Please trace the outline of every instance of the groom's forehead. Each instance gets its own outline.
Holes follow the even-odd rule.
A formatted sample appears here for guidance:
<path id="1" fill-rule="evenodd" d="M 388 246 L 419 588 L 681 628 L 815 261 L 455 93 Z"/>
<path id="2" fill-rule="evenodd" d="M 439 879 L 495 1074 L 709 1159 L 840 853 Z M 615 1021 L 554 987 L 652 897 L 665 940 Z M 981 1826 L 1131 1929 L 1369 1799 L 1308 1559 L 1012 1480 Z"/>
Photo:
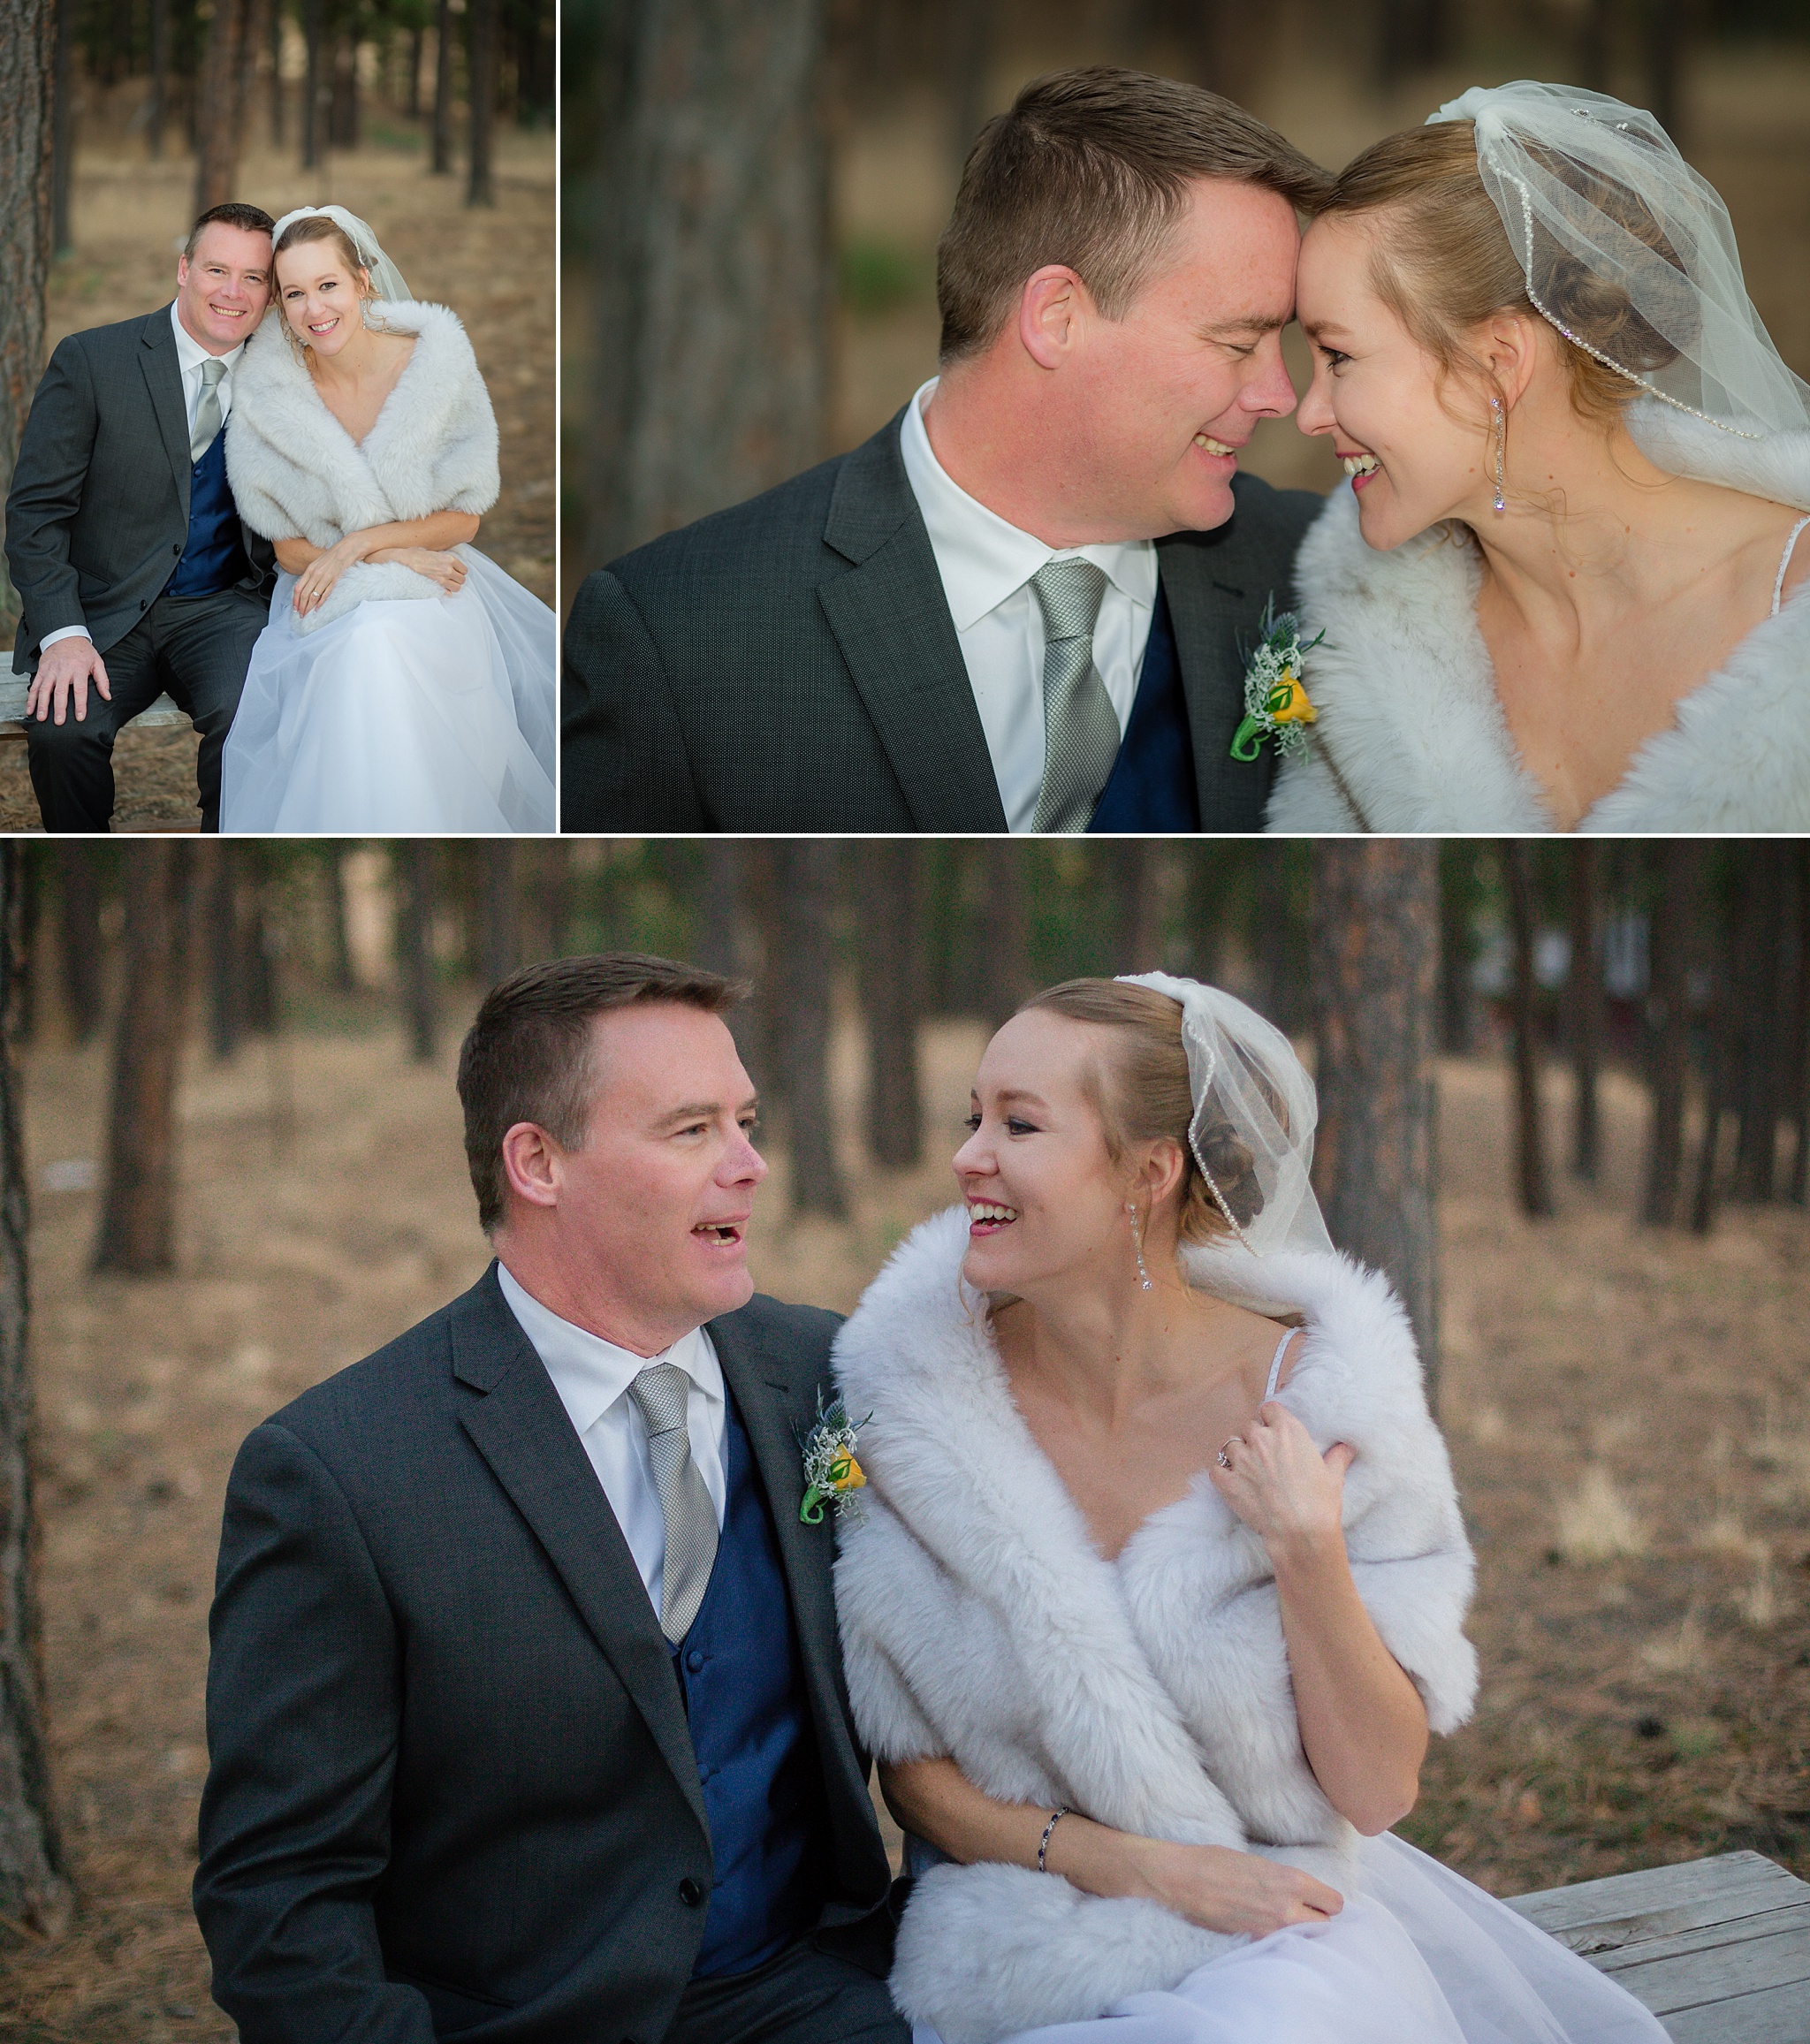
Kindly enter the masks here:
<path id="1" fill-rule="evenodd" d="M 271 260 L 272 239 L 267 231 L 237 227 L 227 222 L 213 221 L 203 227 L 196 239 L 193 256 L 185 258 L 194 265 L 208 264 L 269 270 Z"/>

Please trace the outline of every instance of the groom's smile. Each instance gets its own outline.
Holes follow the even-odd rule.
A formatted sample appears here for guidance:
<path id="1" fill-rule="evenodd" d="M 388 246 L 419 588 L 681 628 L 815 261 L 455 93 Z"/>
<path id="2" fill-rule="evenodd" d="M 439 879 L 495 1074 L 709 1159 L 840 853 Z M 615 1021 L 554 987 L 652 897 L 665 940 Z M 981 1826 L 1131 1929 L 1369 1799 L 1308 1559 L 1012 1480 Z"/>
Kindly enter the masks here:
<path id="1" fill-rule="evenodd" d="M 224 222 L 210 222 L 197 239 L 193 255 L 179 258 L 178 270 L 178 310 L 183 327 L 197 343 L 214 353 L 224 353 L 238 346 L 257 325 L 268 304 L 270 292 L 271 246 L 269 233 L 235 227 Z"/>

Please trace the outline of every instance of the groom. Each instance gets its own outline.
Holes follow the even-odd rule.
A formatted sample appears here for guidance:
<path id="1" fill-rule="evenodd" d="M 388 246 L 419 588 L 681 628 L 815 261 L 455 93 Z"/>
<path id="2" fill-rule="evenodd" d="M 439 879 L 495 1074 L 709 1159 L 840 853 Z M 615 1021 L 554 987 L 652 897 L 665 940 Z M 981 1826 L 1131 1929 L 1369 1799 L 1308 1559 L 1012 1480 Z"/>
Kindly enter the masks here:
<path id="1" fill-rule="evenodd" d="M 567 625 L 563 751 L 563 827 L 597 832 L 1236 832 L 1259 829 L 1274 759 L 1232 760 L 1245 667 L 1268 599 L 1286 609 L 1293 555 L 1321 499 L 1235 474 L 1256 422 L 1294 408 L 1279 337 L 1292 314 L 1299 210 L 1314 207 L 1329 180 L 1281 136 L 1218 95 L 1171 80 L 1096 67 L 1035 80 L 976 143 L 938 255 L 942 373 L 865 445 L 748 503 L 654 542 L 586 580 Z"/>
<path id="2" fill-rule="evenodd" d="M 318 1386 L 250 1434 L 230 1478 L 211 1630 L 209 1754 L 194 1897 L 220 2002 L 245 2044 L 909 2044 L 884 1984 L 893 1947 L 888 1872 L 842 1683 L 832 1587 L 833 1525 L 803 1524 L 801 1448 L 828 1379 L 832 1315 L 750 1296 L 745 1234 L 764 1164 L 751 1144 L 755 1096 L 722 1015 L 738 992 L 719 976 L 654 958 L 603 954 L 529 967 L 488 996 L 462 1048 L 459 1078 L 471 1175 L 498 1258 L 473 1289 L 370 1358 Z"/>
<path id="3" fill-rule="evenodd" d="M 266 622 L 275 566 L 270 545 L 241 526 L 226 478 L 224 426 L 232 407 L 232 372 L 270 297 L 272 218 L 260 209 L 234 201 L 209 209 L 194 223 L 178 263 L 176 300 L 152 314 L 66 337 L 53 353 L 26 422 L 6 505 L 5 555 L 23 606 L 12 668 L 34 677 L 25 702 L 29 771 L 46 829 L 52 832 L 106 832 L 114 804 L 111 756 L 118 730 L 167 691 L 202 733 L 197 785 L 204 831 L 218 829 L 220 758 L 255 642 Z"/>

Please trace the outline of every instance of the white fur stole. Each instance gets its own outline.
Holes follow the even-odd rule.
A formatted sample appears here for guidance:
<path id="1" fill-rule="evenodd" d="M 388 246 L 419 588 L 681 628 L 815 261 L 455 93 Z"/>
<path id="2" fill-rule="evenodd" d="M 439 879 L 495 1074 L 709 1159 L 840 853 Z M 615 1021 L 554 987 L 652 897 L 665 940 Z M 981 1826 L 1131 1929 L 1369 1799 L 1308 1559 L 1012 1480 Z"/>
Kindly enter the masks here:
<path id="1" fill-rule="evenodd" d="M 349 532 L 454 509 L 480 515 L 495 503 L 499 487 L 497 428 L 485 386 L 460 321 L 448 308 L 428 303 L 377 301 L 373 313 L 393 331 L 416 335 L 413 352 L 364 442 L 356 443 L 324 405 L 285 333 L 280 306 L 273 306 L 248 343 L 235 376 L 225 449 L 229 481 L 242 519 L 267 539 L 300 538 L 324 549 Z M 397 563 L 359 563 L 342 574 L 323 604 L 294 622 L 299 632 L 316 630 L 366 599 L 437 597 L 445 593 L 434 581 Z"/>

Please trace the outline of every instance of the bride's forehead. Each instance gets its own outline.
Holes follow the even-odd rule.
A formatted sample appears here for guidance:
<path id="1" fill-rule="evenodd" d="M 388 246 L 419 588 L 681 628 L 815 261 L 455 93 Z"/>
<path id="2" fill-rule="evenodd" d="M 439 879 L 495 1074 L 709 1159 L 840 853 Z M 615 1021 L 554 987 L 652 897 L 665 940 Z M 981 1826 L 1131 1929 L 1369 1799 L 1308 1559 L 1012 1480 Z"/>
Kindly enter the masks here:
<path id="1" fill-rule="evenodd" d="M 977 1091 L 984 1094 L 1025 1088 L 1051 1097 L 1059 1091 L 1085 1091 L 1091 1069 L 1097 1064 L 1108 1034 L 1096 1024 L 1079 1022 L 1048 1010 L 1033 1008 L 1014 1015 L 993 1035 L 982 1056 L 975 1082 Z"/>

